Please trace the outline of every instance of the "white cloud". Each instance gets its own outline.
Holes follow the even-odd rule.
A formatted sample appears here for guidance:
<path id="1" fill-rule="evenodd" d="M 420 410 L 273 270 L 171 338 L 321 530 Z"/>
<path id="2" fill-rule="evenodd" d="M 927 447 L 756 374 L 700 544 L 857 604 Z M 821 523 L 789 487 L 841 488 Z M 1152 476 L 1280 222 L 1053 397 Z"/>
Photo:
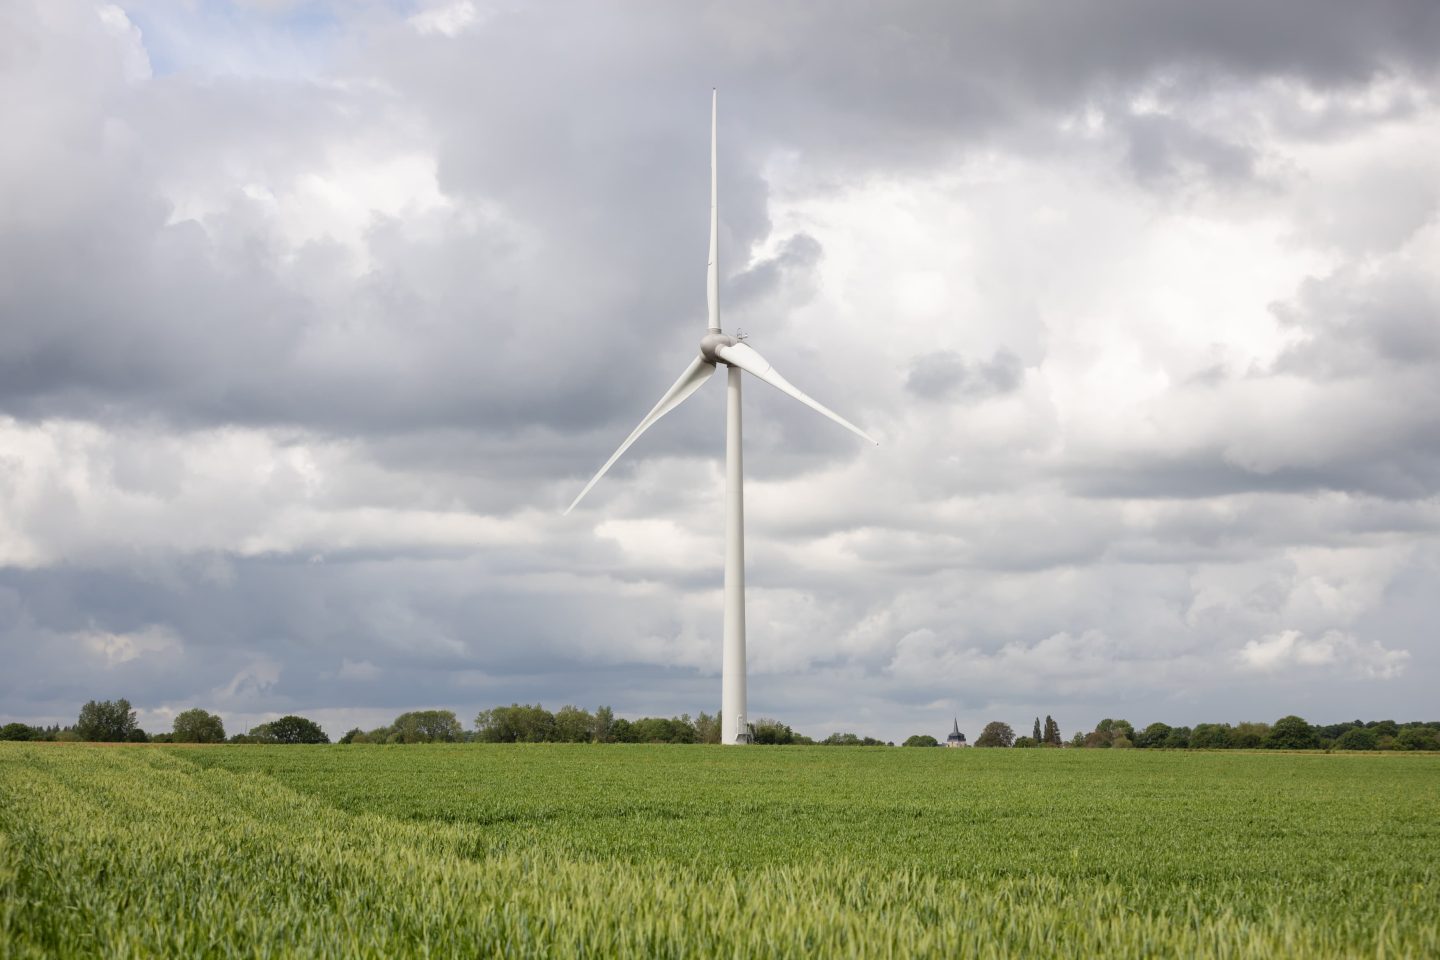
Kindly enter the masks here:
<path id="1" fill-rule="evenodd" d="M 104 659 L 107 666 L 113 666 L 141 658 L 161 655 L 172 656 L 179 653 L 183 647 L 180 637 L 172 630 L 162 625 L 152 625 L 139 631 L 116 633 L 94 630 L 80 632 L 74 636 L 84 647 Z"/>
<path id="2" fill-rule="evenodd" d="M 118 41 L 117 46 L 123 51 L 122 68 L 126 80 L 133 83 L 148 79 L 152 76 L 151 64 L 144 47 L 140 30 L 132 23 L 122 8 L 114 4 L 103 4 L 98 7 L 96 12 L 106 31 Z"/>
<path id="3" fill-rule="evenodd" d="M 1391 679 L 1401 675 L 1410 656 L 1407 650 L 1386 648 L 1377 641 L 1362 641 L 1351 634 L 1333 630 L 1315 638 L 1308 638 L 1297 630 L 1284 630 L 1246 643 L 1237 654 L 1239 666 L 1246 670 L 1271 673 L 1283 670 L 1324 667 L 1358 677 L 1373 679 Z"/>
<path id="4" fill-rule="evenodd" d="M 480 12 L 471 0 L 458 0 L 447 4 L 433 7 L 411 16 L 407 22 L 421 35 L 432 35 L 437 34 L 453 38 L 483 21 Z"/>

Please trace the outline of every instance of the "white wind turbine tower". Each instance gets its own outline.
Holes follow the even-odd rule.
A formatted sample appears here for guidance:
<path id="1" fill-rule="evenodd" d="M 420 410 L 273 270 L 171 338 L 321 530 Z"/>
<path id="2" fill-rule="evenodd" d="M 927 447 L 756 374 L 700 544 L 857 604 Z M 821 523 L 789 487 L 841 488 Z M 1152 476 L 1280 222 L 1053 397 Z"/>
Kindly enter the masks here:
<path id="1" fill-rule="evenodd" d="M 721 742 L 727 744 L 748 743 L 750 738 L 746 709 L 744 555 L 741 425 L 741 387 L 743 370 L 776 388 L 870 442 L 878 443 L 853 424 L 794 387 L 749 345 L 721 332 L 719 317 L 718 288 L 718 217 L 716 160 L 716 95 L 712 90 L 710 229 L 707 283 L 708 330 L 699 343 L 699 351 L 685 371 L 591 479 L 565 511 L 567 516 L 624 452 L 654 423 L 678 406 L 712 376 L 718 363 L 727 366 L 726 443 L 726 547 L 725 551 Z"/>

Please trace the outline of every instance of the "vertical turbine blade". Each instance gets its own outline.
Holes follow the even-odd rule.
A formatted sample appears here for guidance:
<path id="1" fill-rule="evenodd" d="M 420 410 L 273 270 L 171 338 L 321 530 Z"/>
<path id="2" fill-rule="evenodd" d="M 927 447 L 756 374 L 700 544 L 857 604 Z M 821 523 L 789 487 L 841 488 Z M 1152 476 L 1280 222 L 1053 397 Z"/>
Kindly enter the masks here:
<path id="1" fill-rule="evenodd" d="M 712 127 L 710 167 L 711 171 L 709 255 L 708 259 L 707 282 L 708 327 L 710 333 L 720 333 L 718 293 L 718 190 L 717 167 L 717 129 L 716 122 L 718 107 L 718 93 L 712 87 Z"/>
<path id="2" fill-rule="evenodd" d="M 715 372 L 715 366 L 701 357 L 696 357 L 692 363 L 586 485 L 564 512 L 567 516 L 622 454 L 652 425 L 667 413 L 676 408 L 702 385 Z"/>
<path id="3" fill-rule="evenodd" d="M 794 398 L 873 444 L 879 443 L 856 426 L 830 409 L 802 392 L 781 375 L 756 351 L 744 343 L 736 343 L 732 345 L 716 347 L 715 353 L 726 363 L 740 368 Z"/>

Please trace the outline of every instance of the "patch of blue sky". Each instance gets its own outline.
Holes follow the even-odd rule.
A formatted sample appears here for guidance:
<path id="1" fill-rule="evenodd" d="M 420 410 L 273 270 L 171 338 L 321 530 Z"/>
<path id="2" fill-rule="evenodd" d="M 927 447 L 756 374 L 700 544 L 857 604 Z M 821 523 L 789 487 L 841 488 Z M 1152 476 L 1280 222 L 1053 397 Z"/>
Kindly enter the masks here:
<path id="1" fill-rule="evenodd" d="M 219 0 L 196 0 L 190 3 L 178 3 L 173 0 L 122 0 L 120 6 L 140 31 L 153 71 L 158 76 L 181 73 L 205 75 L 304 77 L 322 73 L 346 27 L 333 4 L 322 0 L 294 0 L 290 2 Z"/>

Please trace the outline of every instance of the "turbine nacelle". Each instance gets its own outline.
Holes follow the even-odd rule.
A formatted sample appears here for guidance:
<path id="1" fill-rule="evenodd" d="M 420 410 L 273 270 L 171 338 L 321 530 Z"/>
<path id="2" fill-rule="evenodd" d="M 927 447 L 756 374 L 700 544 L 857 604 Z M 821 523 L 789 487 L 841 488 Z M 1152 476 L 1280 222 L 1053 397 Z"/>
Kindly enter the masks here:
<path id="1" fill-rule="evenodd" d="M 707 334 L 700 340 L 699 354 L 705 361 L 711 364 L 726 363 L 716 351 L 726 347 L 731 347 L 741 342 L 735 337 L 720 333 L 712 332 Z"/>

